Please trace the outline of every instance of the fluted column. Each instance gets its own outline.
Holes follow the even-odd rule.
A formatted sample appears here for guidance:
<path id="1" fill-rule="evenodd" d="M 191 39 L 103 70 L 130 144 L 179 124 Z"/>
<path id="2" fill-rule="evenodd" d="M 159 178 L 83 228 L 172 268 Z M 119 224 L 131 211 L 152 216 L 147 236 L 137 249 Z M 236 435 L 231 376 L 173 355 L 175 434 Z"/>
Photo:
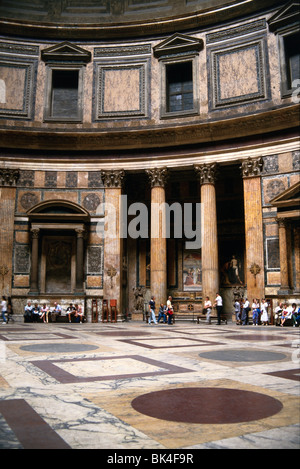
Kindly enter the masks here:
<path id="1" fill-rule="evenodd" d="M 84 253 L 84 230 L 82 229 L 76 229 L 77 238 L 76 249 L 76 292 L 83 292 L 83 285 Z"/>
<path id="2" fill-rule="evenodd" d="M 281 285 L 279 293 L 286 294 L 290 293 L 289 271 L 288 258 L 288 248 L 287 225 L 287 220 L 280 218 L 278 218 L 277 221 L 279 228 L 279 244 L 280 266 L 280 279 Z"/>
<path id="3" fill-rule="evenodd" d="M 259 299 L 264 298 L 265 294 L 264 289 L 264 259 L 263 236 L 262 210 L 261 189 L 261 173 L 263 166 L 263 161 L 261 157 L 256 158 L 249 158 L 243 162 L 241 167 L 243 179 L 244 201 L 245 233 L 246 255 L 246 272 L 247 294 L 249 299 L 257 298 Z"/>
<path id="4" fill-rule="evenodd" d="M 32 229 L 31 230 L 32 244 L 31 261 L 31 274 L 30 289 L 30 293 L 38 293 L 38 254 L 39 240 L 39 236 L 40 230 L 35 228 L 34 228 Z"/>
<path id="5" fill-rule="evenodd" d="M 16 194 L 16 187 L 20 174 L 19 170 L 4 168 L 0 168 L 0 284 L 1 294 L 7 296 L 11 296 L 13 264 L 14 224 L 14 218 Z"/>
<path id="6" fill-rule="evenodd" d="M 166 224 L 165 193 L 165 186 L 167 175 L 167 168 L 153 168 L 145 171 L 149 177 L 151 186 L 151 238 L 150 261 L 150 271 L 151 293 L 155 298 L 156 306 L 158 310 L 160 303 L 166 304 L 167 298 L 167 261 L 166 238 Z"/>
<path id="7" fill-rule="evenodd" d="M 117 310 L 122 314 L 122 268 L 123 242 L 120 229 L 122 184 L 125 174 L 123 170 L 109 170 L 101 172 L 101 176 L 105 189 L 105 216 L 104 239 L 104 261 L 103 284 L 103 298 L 108 301 L 113 300 L 117 300 Z"/>
<path id="8" fill-rule="evenodd" d="M 216 199 L 215 183 L 217 171 L 217 164 L 203 164 L 195 166 L 195 169 L 200 176 L 201 194 L 201 233 L 202 247 L 201 251 L 202 263 L 202 297 L 204 300 L 207 295 L 212 302 L 213 302 L 219 290 L 219 276 L 218 253 L 217 222 Z"/>

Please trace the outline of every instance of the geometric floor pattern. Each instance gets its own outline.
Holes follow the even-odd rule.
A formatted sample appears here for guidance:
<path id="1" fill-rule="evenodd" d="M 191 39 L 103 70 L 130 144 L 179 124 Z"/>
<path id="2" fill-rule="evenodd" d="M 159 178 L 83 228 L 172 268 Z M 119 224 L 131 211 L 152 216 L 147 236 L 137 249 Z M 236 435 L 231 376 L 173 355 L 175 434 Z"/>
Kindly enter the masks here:
<path id="1" fill-rule="evenodd" d="M 31 324 L 15 323 L 0 327 L 0 449 L 94 449 L 114 451 L 130 450 L 131 454 L 143 450 L 159 452 L 178 450 L 198 455 L 200 449 L 300 449 L 300 328 L 293 328 L 240 326 L 230 323 L 218 326 L 185 322 L 169 326 L 164 324 L 152 325 L 134 321 L 122 323 L 74 324 Z"/>

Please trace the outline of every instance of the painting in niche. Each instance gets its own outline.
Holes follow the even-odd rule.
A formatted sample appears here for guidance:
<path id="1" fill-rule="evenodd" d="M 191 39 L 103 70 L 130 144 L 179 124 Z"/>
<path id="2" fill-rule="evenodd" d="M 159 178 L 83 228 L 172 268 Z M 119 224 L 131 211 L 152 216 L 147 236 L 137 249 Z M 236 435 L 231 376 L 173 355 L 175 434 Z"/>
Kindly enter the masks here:
<path id="1" fill-rule="evenodd" d="M 62 293 L 71 292 L 71 271 L 72 249 L 73 241 L 61 240 L 49 240 L 46 245 L 46 292 L 49 293 L 61 292 Z"/>
<path id="2" fill-rule="evenodd" d="M 183 291 L 202 291 L 202 270 L 201 253 L 198 251 L 185 250 L 183 254 Z"/>
<path id="3" fill-rule="evenodd" d="M 244 268 L 244 250 L 243 243 L 237 240 L 226 242 L 221 244 L 220 249 L 220 285 L 224 287 L 229 286 L 233 286 L 244 285 L 245 281 Z"/>

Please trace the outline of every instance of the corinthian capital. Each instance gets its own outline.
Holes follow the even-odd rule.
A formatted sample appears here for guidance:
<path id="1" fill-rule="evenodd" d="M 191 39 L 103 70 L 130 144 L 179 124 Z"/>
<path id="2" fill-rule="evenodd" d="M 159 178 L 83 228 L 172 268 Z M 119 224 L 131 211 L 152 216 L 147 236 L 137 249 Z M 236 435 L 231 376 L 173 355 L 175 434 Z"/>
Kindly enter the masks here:
<path id="1" fill-rule="evenodd" d="M 200 184 L 215 184 L 216 178 L 218 171 L 218 165 L 214 163 L 210 164 L 193 165 L 195 169 L 198 174 L 199 174 L 200 178 Z"/>
<path id="2" fill-rule="evenodd" d="M 19 178 L 20 174 L 19 170 L 17 169 L 0 168 L 0 185 L 4 185 L 7 186 L 7 185 L 11 186 L 16 185 L 17 182 Z"/>
<path id="3" fill-rule="evenodd" d="M 262 157 L 254 158 L 250 158 L 250 157 L 246 160 L 242 161 L 242 165 L 241 165 L 240 169 L 242 169 L 242 175 L 244 178 L 247 177 L 251 177 L 260 176 L 261 173 L 263 168 L 263 161 Z"/>
<path id="4" fill-rule="evenodd" d="M 102 170 L 101 173 L 101 177 L 105 188 L 121 188 L 122 184 L 125 174 L 124 170 Z"/>
<path id="5" fill-rule="evenodd" d="M 159 168 L 147 169 L 145 173 L 149 176 L 151 187 L 163 187 L 165 186 L 168 175 L 167 169 L 168 168 L 164 167 L 163 168 Z"/>

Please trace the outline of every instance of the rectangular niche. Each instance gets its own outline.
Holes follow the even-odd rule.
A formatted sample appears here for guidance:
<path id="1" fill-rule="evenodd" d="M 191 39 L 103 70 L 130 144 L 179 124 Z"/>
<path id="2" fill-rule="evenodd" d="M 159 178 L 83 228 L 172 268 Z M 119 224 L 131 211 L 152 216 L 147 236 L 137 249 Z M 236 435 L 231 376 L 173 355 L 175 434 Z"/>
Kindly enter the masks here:
<path id="1" fill-rule="evenodd" d="M 33 111 L 33 102 L 34 98 L 33 94 L 36 66 L 36 61 L 20 61 L 9 59 L 0 58 L 0 117 L 19 119 L 31 119 Z"/>
<path id="2" fill-rule="evenodd" d="M 110 65 L 96 64 L 96 98 L 95 121 L 105 118 L 118 118 L 147 117 L 147 98 L 148 92 L 147 79 L 147 69 L 148 62 L 146 61 L 141 63 L 119 64 Z"/>
<path id="3" fill-rule="evenodd" d="M 263 39 L 255 42 L 232 47 L 220 50 L 215 50 L 211 51 L 212 81 L 212 104 L 213 108 L 218 108 L 222 106 L 241 104 L 260 99 L 266 99 L 266 88 L 265 69 L 266 65 L 265 60 L 265 50 Z"/>

